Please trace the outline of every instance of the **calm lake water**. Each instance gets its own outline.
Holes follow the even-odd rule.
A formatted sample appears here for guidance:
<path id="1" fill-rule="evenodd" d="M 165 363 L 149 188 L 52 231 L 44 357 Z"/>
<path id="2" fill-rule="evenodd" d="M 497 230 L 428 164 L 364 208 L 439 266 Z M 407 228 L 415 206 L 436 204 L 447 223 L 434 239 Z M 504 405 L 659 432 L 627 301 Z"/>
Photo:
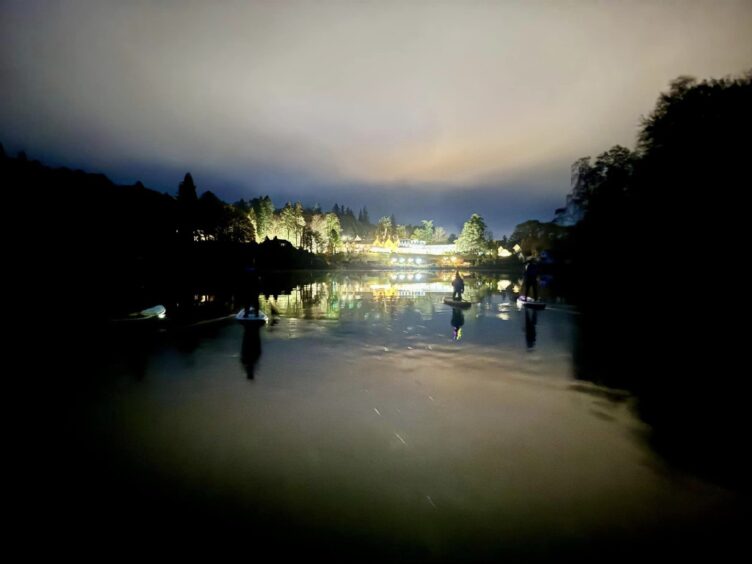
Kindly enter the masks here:
<path id="1" fill-rule="evenodd" d="M 228 544 L 245 546 L 249 555 L 322 555 L 356 561 L 509 561 L 638 558 L 656 551 L 671 555 L 720 550 L 719 545 L 733 539 L 742 514 L 741 495 L 671 465 L 650 445 L 650 427 L 636 415 L 634 396 L 627 391 L 602 387 L 583 379 L 576 353 L 580 312 L 548 293 L 549 307 L 537 313 L 518 309 L 515 300 L 518 281 L 500 273 L 467 274 L 465 298 L 474 303 L 468 310 L 453 309 L 441 302 L 450 290 L 451 273 L 403 272 L 320 274 L 318 280 L 260 300 L 273 322 L 259 330 L 246 329 L 232 318 L 185 327 L 105 334 L 85 370 L 88 375 L 77 399 L 69 454 L 75 477 L 66 487 L 66 501 L 77 505 L 81 527 L 124 547 L 146 538 L 190 551 L 193 542 L 205 535 L 219 551 Z M 193 305 L 224 315 L 240 309 L 231 297 L 197 293 Z"/>

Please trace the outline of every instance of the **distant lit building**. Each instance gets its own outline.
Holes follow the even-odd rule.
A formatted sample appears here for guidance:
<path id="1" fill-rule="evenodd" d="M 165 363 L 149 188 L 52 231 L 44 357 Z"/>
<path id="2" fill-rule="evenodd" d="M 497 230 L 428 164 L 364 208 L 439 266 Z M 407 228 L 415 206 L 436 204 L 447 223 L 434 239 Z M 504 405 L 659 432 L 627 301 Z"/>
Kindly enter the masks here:
<path id="1" fill-rule="evenodd" d="M 391 240 L 384 243 L 371 245 L 370 251 L 378 253 L 395 253 L 404 255 L 439 256 L 456 253 L 456 248 L 455 244 L 429 244 L 422 240 L 402 239 L 396 242 Z"/>
<path id="2" fill-rule="evenodd" d="M 421 248 L 426 246 L 426 241 L 414 239 L 400 239 L 398 245 L 399 248 L 408 248 L 412 249 Z"/>

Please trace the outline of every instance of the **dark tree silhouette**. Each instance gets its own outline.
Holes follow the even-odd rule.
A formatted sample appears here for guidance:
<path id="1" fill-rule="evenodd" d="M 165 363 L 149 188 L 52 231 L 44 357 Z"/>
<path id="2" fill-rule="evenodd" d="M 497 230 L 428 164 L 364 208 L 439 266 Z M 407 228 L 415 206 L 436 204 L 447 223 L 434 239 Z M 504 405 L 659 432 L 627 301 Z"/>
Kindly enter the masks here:
<path id="1" fill-rule="evenodd" d="M 178 231 L 181 240 L 185 244 L 189 244 L 194 241 L 195 232 L 199 219 L 197 190 L 192 177 L 190 173 L 186 173 L 184 179 L 179 185 L 177 198 L 178 208 Z"/>
<path id="2" fill-rule="evenodd" d="M 653 440 L 667 455 L 700 471 L 739 482 L 750 467 L 739 459 L 744 397 L 738 393 L 740 353 L 744 348 L 741 334 L 730 329 L 735 325 L 733 298 L 737 293 L 745 241 L 746 207 L 742 203 L 752 181 L 748 162 L 752 149 L 752 73 L 739 78 L 699 81 L 689 77 L 678 77 L 660 97 L 653 112 L 643 120 L 635 153 L 618 146 L 599 156 L 593 165 L 582 159 L 575 164 L 578 174 L 584 175 L 577 196 L 584 196 L 586 216 L 574 229 L 575 260 L 580 302 L 583 310 L 581 343 L 589 353 L 579 356 L 579 375 L 615 387 L 626 387 L 638 393 L 640 414 L 654 426 Z M 627 308 L 620 311 L 609 303 Z"/>

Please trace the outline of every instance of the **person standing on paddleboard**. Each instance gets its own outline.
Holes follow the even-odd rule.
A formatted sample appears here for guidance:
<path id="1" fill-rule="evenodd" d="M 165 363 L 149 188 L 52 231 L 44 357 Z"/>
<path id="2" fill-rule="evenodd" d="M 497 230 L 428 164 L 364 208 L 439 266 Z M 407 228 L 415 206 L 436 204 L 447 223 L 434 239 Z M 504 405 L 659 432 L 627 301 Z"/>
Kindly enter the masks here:
<path id="1" fill-rule="evenodd" d="M 461 276 L 459 271 L 457 271 L 454 279 L 452 282 L 453 290 L 454 290 L 452 299 L 458 301 L 462 301 L 462 294 L 464 291 L 464 281 Z"/>
<path id="2" fill-rule="evenodd" d="M 525 264 L 524 277 L 524 294 L 527 301 L 531 298 L 530 290 L 532 290 L 534 296 L 533 300 L 538 301 L 538 286 L 539 266 L 538 261 L 534 255 L 531 255 Z"/>

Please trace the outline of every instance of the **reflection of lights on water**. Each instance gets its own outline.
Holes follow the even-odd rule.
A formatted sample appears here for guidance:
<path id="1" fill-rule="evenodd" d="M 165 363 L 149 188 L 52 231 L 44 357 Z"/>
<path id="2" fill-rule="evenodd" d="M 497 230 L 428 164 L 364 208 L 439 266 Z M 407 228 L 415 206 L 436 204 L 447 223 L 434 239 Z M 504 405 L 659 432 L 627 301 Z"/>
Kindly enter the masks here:
<path id="1" fill-rule="evenodd" d="M 445 284 L 434 282 L 414 282 L 394 282 L 387 284 L 371 284 L 369 288 L 375 294 L 387 292 L 395 292 L 399 290 L 401 292 L 406 292 L 423 295 L 427 293 L 437 293 L 444 294 L 452 292 L 452 288 L 449 284 Z M 417 273 L 414 279 L 418 279 Z M 405 277 L 406 275 L 403 274 L 399 276 Z"/>
<path id="2" fill-rule="evenodd" d="M 499 291 L 504 291 L 511 285 L 511 281 L 509 280 L 499 280 L 497 284 L 497 287 Z"/>
<path id="3" fill-rule="evenodd" d="M 515 293 L 519 293 L 521 289 L 519 285 L 517 284 L 515 284 L 512 289 L 513 292 Z"/>
<path id="4" fill-rule="evenodd" d="M 504 312 L 497 314 L 497 318 L 501 319 L 502 320 L 507 321 L 511 318 L 510 317 L 509 313 L 505 312 Z"/>

